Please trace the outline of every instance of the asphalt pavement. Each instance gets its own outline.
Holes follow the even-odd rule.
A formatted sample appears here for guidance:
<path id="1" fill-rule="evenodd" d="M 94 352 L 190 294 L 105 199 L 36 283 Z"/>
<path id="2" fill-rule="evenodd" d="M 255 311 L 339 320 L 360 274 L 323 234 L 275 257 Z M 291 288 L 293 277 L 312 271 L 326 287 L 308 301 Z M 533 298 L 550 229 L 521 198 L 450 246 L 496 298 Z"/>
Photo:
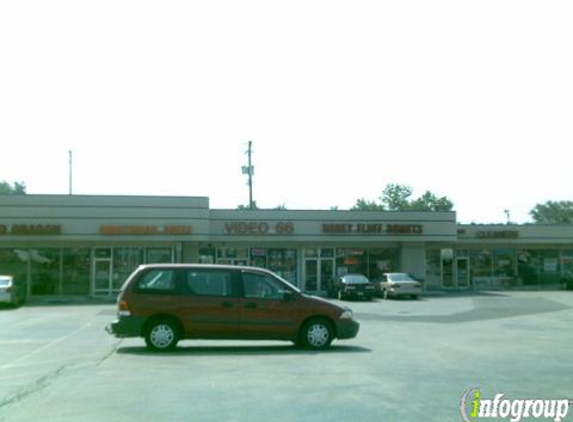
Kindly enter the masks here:
<path id="1" fill-rule="evenodd" d="M 115 307 L 111 305 L 26 306 L 18 309 L 0 309 L 0 421 L 12 422 L 171 421 L 378 421 L 464 421 L 461 406 L 469 419 L 470 396 L 463 404 L 464 392 L 479 390 L 483 398 L 493 398 L 501 392 L 508 399 L 573 399 L 573 334 L 573 292 L 496 292 L 477 294 L 432 296 L 416 300 L 376 300 L 372 302 L 343 302 L 353 309 L 362 326 L 357 338 L 333 343 L 329 350 L 321 352 L 304 351 L 282 342 L 214 341 L 182 341 L 174 353 L 157 354 L 146 351 L 142 339 L 115 339 L 104 332 L 104 326 L 114 319 Z M 563 420 L 573 420 L 573 408 Z M 510 416 L 483 420 L 510 420 Z"/>

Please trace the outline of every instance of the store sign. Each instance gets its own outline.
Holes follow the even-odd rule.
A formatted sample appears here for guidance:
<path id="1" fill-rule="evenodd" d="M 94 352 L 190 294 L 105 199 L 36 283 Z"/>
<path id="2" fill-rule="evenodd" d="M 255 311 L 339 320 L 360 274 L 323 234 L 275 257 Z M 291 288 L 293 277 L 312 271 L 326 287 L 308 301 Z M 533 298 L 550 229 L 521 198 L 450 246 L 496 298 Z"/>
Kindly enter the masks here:
<path id="1" fill-rule="evenodd" d="M 277 235 L 292 235 L 294 232 L 294 224 L 291 222 L 279 222 L 275 223 L 261 222 L 227 222 L 224 226 L 224 232 L 228 235 L 254 235 L 258 236 Z"/>
<path id="2" fill-rule="evenodd" d="M 132 235 L 141 236 L 164 235 L 190 235 L 192 231 L 191 226 L 169 225 L 164 226 L 146 225 L 129 225 L 125 226 L 119 225 L 106 225 L 104 226 L 100 226 L 99 233 L 102 235 L 107 235 L 111 236 L 116 235 Z"/>
<path id="3" fill-rule="evenodd" d="M 399 234 L 406 235 L 423 234 L 423 225 L 403 224 L 362 223 L 323 223 L 322 228 L 322 232 L 326 234 L 343 234 L 366 235 Z"/>
<path id="4" fill-rule="evenodd" d="M 477 238 L 490 238 L 505 239 L 518 238 L 520 233 L 516 230 L 492 230 L 488 231 L 477 231 Z"/>
<path id="5" fill-rule="evenodd" d="M 0 235 L 25 236 L 46 236 L 61 235 L 61 225 L 28 224 L 16 224 L 10 226 L 4 225 L 0 225 Z"/>

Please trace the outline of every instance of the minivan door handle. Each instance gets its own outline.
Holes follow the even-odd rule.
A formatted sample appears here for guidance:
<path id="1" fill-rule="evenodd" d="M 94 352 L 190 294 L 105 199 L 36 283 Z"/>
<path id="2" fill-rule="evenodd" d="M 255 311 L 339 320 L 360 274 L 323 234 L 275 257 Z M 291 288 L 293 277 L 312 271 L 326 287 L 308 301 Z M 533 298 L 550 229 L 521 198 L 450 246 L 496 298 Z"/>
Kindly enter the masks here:
<path id="1" fill-rule="evenodd" d="M 231 308 L 235 305 L 231 302 L 222 302 L 221 305 L 224 308 Z"/>

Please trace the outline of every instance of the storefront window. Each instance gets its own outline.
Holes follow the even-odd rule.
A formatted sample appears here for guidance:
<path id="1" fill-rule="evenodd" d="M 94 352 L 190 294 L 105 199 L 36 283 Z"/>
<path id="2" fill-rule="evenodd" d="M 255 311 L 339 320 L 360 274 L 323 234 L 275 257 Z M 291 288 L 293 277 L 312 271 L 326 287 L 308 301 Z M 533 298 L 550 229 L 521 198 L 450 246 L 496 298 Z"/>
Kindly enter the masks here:
<path id="1" fill-rule="evenodd" d="M 305 248 L 305 258 L 314 258 L 318 257 L 318 253 L 319 249 L 315 248 Z"/>
<path id="2" fill-rule="evenodd" d="M 266 268 L 267 268 L 267 250 L 264 248 L 251 248 L 250 253 L 250 264 L 248 264 L 255 267 Z"/>
<path id="3" fill-rule="evenodd" d="M 291 284 L 297 285 L 297 253 L 296 249 L 288 249 L 268 249 L 268 257 L 267 268 L 291 283 Z"/>
<path id="4" fill-rule="evenodd" d="M 481 249 L 477 250 L 470 250 L 470 260 L 471 258 L 470 268 L 472 269 L 472 273 L 473 277 L 492 277 L 493 260 L 492 251 L 488 249 Z"/>
<path id="5" fill-rule="evenodd" d="M 165 248 L 147 248 L 146 253 L 146 263 L 173 263 L 173 252 L 171 247 L 167 247 Z"/>
<path id="6" fill-rule="evenodd" d="M 127 247 L 123 248 L 113 248 L 113 272 L 112 289 L 116 291 L 120 289 L 126 279 L 133 271 L 136 268 L 143 263 L 143 248 L 132 248 Z"/>
<path id="7" fill-rule="evenodd" d="M 441 287 L 441 249 L 428 249 L 426 252 L 426 275 L 425 279 L 426 283 L 426 286 L 430 288 L 435 287 L 433 288 Z"/>
<path id="8" fill-rule="evenodd" d="M 516 276 L 515 269 L 516 257 L 516 253 L 515 249 L 493 249 L 493 275 L 497 277 L 507 277 L 512 278 Z"/>
<path id="9" fill-rule="evenodd" d="M 296 249 L 280 248 L 250 248 L 250 265 L 256 267 L 268 269 L 293 284 L 296 284 L 297 280 L 297 253 Z"/>
<path id="10" fill-rule="evenodd" d="M 573 276 L 573 250 L 565 250 L 563 251 L 562 252 L 562 276 L 565 278 L 572 278 Z"/>
<path id="11" fill-rule="evenodd" d="M 211 264 L 215 263 L 216 249 L 211 247 L 205 247 L 199 249 L 199 263 L 204 264 Z"/>
<path id="12" fill-rule="evenodd" d="M 60 249 L 30 249 L 28 251 L 31 267 L 31 295 L 55 295 L 60 293 Z"/>
<path id="13" fill-rule="evenodd" d="M 90 291 L 90 249 L 86 248 L 81 248 L 75 249 L 67 248 L 62 250 L 63 275 L 62 280 L 62 295 L 88 295 Z"/>
<path id="14" fill-rule="evenodd" d="M 340 276 L 345 274 L 354 273 L 362 274 L 371 280 L 380 280 L 383 274 L 389 272 L 394 272 L 399 271 L 399 248 L 374 249 L 352 248 L 339 248 L 337 251 L 337 274 Z"/>
<path id="15" fill-rule="evenodd" d="M 518 252 L 518 269 L 519 275 L 525 285 L 546 285 L 559 283 L 561 278 L 561 270 L 559 262 L 559 250 L 545 250 L 523 249 Z"/>
<path id="16" fill-rule="evenodd" d="M 248 248 L 238 248 L 222 247 L 217 249 L 217 264 L 230 265 L 249 265 L 249 252 Z"/>

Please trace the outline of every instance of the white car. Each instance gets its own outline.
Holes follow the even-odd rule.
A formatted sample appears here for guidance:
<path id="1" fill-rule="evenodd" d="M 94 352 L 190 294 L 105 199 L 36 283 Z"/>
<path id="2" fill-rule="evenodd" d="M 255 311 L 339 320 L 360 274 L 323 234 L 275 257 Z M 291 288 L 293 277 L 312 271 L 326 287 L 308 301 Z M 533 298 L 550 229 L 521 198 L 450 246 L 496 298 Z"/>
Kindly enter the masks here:
<path id="1" fill-rule="evenodd" d="M 6 303 L 12 305 L 16 305 L 20 304 L 24 302 L 25 291 L 18 286 L 13 276 L 9 275 L 0 275 L 0 303 Z"/>
<path id="2" fill-rule="evenodd" d="M 413 279 L 409 274 L 403 273 L 385 273 L 381 282 L 380 283 L 380 290 L 385 300 L 386 298 L 393 297 L 401 297 L 408 296 L 416 300 L 420 295 L 422 291 L 422 287 L 420 282 Z"/>

